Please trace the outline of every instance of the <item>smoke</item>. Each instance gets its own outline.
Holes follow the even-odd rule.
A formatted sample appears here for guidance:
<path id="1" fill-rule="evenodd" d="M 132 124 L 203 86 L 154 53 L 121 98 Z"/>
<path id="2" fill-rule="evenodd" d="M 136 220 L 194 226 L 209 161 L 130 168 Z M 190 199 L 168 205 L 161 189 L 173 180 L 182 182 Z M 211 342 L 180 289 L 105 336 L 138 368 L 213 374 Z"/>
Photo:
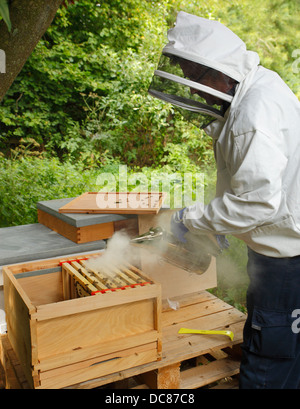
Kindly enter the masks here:
<path id="1" fill-rule="evenodd" d="M 131 264 L 136 265 L 139 259 L 139 249 L 131 245 L 130 241 L 131 239 L 125 231 L 119 231 L 114 233 L 112 237 L 108 240 L 106 249 L 104 251 L 101 256 L 95 257 L 88 259 L 86 265 L 90 268 L 99 271 L 103 269 L 108 268 L 112 266 L 119 266 Z"/>
<path id="2" fill-rule="evenodd" d="M 247 248 L 245 244 L 240 240 L 232 236 L 227 236 L 230 243 L 230 247 L 220 255 L 217 259 L 218 280 L 220 287 L 225 288 L 238 288 L 247 287 L 249 280 L 247 272 L 247 263 L 248 259 L 247 252 Z"/>
<path id="3" fill-rule="evenodd" d="M 156 243 L 151 243 L 137 244 L 135 245 L 131 243 L 131 237 L 127 234 L 125 230 L 121 230 L 114 233 L 112 237 L 107 242 L 107 246 L 101 256 L 90 258 L 87 262 L 87 267 L 99 271 L 104 268 L 107 268 L 111 266 L 118 266 L 131 264 L 137 267 L 141 268 L 141 259 L 143 265 L 153 265 L 157 264 L 165 251 L 167 244 L 160 240 Z M 170 229 L 170 221 L 173 210 L 166 210 L 159 214 L 150 217 L 140 218 L 142 221 L 141 233 L 145 233 L 152 227 L 160 226 L 167 231 Z M 151 245 L 156 247 L 155 252 L 151 251 Z"/>
<path id="4" fill-rule="evenodd" d="M 218 285 L 215 280 L 215 273 L 209 269 L 203 274 L 198 274 L 185 270 L 165 259 L 164 254 L 166 250 L 167 243 L 162 240 L 139 244 L 132 244 L 130 235 L 124 230 L 115 233 L 107 242 L 107 246 L 100 256 L 89 258 L 86 263 L 88 268 L 105 273 L 109 269 L 109 276 L 115 279 L 114 267 L 121 268 L 124 266 L 132 265 L 140 269 L 144 275 L 157 283 L 161 284 L 163 299 L 167 299 L 171 308 L 175 308 L 170 304 L 170 300 L 176 297 L 210 288 L 214 288 L 217 284 L 218 290 L 223 291 L 235 300 L 241 299 L 241 304 L 243 303 L 244 295 L 244 288 L 246 288 L 248 278 L 246 273 L 247 249 L 240 240 L 230 237 L 230 247 L 221 255 L 217 257 Z M 141 217 L 141 233 L 147 232 L 150 227 L 160 226 L 166 230 L 169 230 L 171 212 L 165 211 L 160 214 L 153 217 Z"/>

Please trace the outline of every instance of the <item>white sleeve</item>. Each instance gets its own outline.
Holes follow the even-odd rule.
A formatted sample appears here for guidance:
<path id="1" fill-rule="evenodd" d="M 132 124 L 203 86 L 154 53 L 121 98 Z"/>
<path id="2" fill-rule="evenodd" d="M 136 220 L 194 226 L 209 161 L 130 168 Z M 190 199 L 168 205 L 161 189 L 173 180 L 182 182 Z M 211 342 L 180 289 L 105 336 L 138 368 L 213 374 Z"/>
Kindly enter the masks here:
<path id="1" fill-rule="evenodd" d="M 283 151 L 276 143 L 274 139 L 259 131 L 254 131 L 234 137 L 233 148 L 227 158 L 227 166 L 224 170 L 227 174 L 229 185 L 221 195 L 216 197 L 205 207 L 198 204 L 188 207 L 184 215 L 184 223 L 188 229 L 195 232 L 199 231 L 223 234 L 239 234 L 244 233 L 264 223 L 276 213 L 281 202 L 282 194 L 282 177 L 287 163 L 287 159 Z"/>

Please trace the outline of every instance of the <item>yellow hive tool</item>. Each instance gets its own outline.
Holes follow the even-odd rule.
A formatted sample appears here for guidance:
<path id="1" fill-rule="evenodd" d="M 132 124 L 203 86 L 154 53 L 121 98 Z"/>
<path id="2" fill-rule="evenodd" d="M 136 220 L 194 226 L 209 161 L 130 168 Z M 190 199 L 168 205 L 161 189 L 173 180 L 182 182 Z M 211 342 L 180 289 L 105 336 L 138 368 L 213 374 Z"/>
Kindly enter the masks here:
<path id="1" fill-rule="evenodd" d="M 209 334 L 211 335 L 215 334 L 220 335 L 225 335 L 229 337 L 230 337 L 231 341 L 233 341 L 234 335 L 232 331 L 226 330 L 200 330 L 194 329 L 182 328 L 177 332 L 180 334 Z"/>

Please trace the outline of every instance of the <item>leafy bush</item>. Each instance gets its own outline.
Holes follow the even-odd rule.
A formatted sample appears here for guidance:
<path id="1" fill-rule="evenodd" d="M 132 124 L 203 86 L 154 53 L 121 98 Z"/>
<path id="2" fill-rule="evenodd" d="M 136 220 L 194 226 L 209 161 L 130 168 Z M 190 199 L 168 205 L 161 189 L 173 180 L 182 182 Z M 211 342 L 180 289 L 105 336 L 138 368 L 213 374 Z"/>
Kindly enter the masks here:
<path id="1" fill-rule="evenodd" d="M 206 153 L 210 151 L 210 140 L 202 132 L 181 121 L 181 117 L 171 106 L 148 96 L 147 91 L 162 48 L 166 41 L 167 28 L 172 25 L 179 9 L 208 18 L 217 19 L 227 25 L 243 38 L 249 48 L 258 52 L 264 65 L 279 72 L 296 93 L 300 93 L 300 80 L 295 69 L 295 55 L 300 39 L 300 32 L 292 28 L 297 26 L 299 11 L 299 1 L 267 0 L 263 2 L 252 0 L 221 3 L 211 0 L 195 5 L 194 1 L 165 0 L 159 3 L 148 0 L 115 0 L 100 4 L 86 0 L 78 0 L 71 7 L 59 9 L 56 18 L 39 43 L 0 105 L 0 149 L 6 156 L 15 157 L 15 150 L 27 140 L 35 140 L 36 146 L 26 144 L 26 153 L 31 150 L 50 157 L 56 156 L 63 160 L 83 161 L 87 167 L 105 166 L 115 159 L 133 166 L 157 166 L 172 163 L 179 152 L 186 157 L 182 162 L 205 166 L 212 165 L 212 155 Z"/>
<path id="2" fill-rule="evenodd" d="M 0 111 L 1 135 L 0 149 L 7 155 L 25 138 L 33 138 L 49 156 L 56 155 L 63 160 L 67 159 L 84 160 L 88 166 L 107 163 L 112 156 L 121 158 L 128 163 L 145 164 L 158 164 L 163 154 L 163 147 L 168 133 L 172 134 L 174 129 L 165 122 L 171 108 L 150 99 L 147 95 L 147 90 L 160 47 L 159 40 L 166 28 L 163 18 L 163 6 L 150 4 L 146 1 L 128 0 L 124 2 L 116 0 L 101 5 L 85 0 L 81 0 L 66 9 L 60 9 L 54 22 L 38 45 L 3 101 Z M 142 46 L 145 52 L 139 52 Z"/>
<path id="3" fill-rule="evenodd" d="M 48 200 L 67 197 L 73 197 L 78 195 L 93 188 L 92 184 L 95 179 L 92 171 L 88 172 L 83 172 L 83 168 L 80 164 L 76 166 L 68 162 L 61 164 L 57 158 L 48 159 L 28 158 L 30 157 L 17 160 L 0 159 L 0 206 L 1 210 L 0 215 L 0 226 L 4 227 L 16 225 L 35 223 L 37 222 L 37 217 L 36 202 L 43 200 Z"/>
<path id="4" fill-rule="evenodd" d="M 200 172 L 198 178 L 194 177 L 187 179 L 188 183 L 184 183 L 186 173 L 177 170 L 169 165 L 154 169 L 146 167 L 134 170 L 115 161 L 101 169 L 93 168 L 85 169 L 83 164 L 79 163 L 75 165 L 69 161 L 62 163 L 56 158 L 47 158 L 28 157 L 11 160 L 0 157 L 0 206 L 1 210 L 0 217 L 0 227 L 4 227 L 23 224 L 37 223 L 37 210 L 36 205 L 38 201 L 74 197 L 88 191 L 152 191 L 166 191 L 168 195 L 166 203 L 173 207 L 176 203 L 183 206 L 189 204 L 183 200 L 184 195 L 189 202 L 195 200 L 196 191 L 204 191 L 207 183 Z M 188 176 L 194 175 L 191 171 Z M 174 195 L 177 199 L 174 202 Z"/>

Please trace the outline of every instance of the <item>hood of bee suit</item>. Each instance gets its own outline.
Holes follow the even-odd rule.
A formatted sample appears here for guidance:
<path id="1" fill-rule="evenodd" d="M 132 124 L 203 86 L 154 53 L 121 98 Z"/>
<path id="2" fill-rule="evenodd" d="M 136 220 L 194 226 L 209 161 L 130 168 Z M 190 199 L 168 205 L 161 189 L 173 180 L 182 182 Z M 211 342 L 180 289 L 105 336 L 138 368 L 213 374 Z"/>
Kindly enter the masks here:
<path id="1" fill-rule="evenodd" d="M 257 53 L 246 49 L 245 43 L 235 34 L 229 29 L 218 21 L 206 19 L 180 11 L 178 14 L 175 26 L 168 31 L 168 37 L 169 43 L 163 48 L 163 54 L 170 54 L 211 67 L 225 74 L 239 82 L 243 80 L 253 67 L 258 65 L 260 61 Z"/>
<path id="2" fill-rule="evenodd" d="M 203 128 L 216 119 L 223 121 L 225 113 L 233 99 L 235 88 L 225 92 L 218 88 L 218 75 L 224 75 L 238 83 L 242 82 L 247 76 L 259 63 L 259 57 L 257 53 L 247 50 L 244 42 L 229 29 L 219 22 L 198 17 L 181 11 L 178 13 L 175 25 L 168 32 L 169 43 L 163 48 L 161 57 L 148 91 L 150 95 L 172 104 L 180 110 L 186 119 Z M 210 79 L 214 78 L 215 83 Z"/>

